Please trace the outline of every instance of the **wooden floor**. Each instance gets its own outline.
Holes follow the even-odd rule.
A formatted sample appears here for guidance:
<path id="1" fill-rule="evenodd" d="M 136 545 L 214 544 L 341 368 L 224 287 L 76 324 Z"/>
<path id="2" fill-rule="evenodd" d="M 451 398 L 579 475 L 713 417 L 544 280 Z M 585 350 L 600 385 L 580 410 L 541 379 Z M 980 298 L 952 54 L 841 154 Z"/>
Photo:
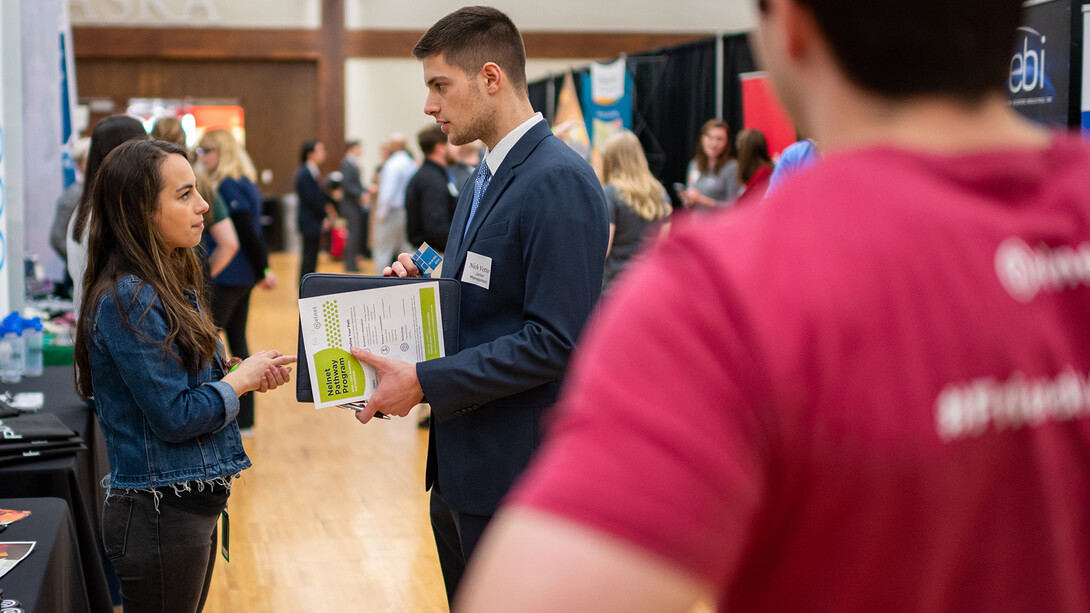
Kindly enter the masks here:
<path id="1" fill-rule="evenodd" d="M 359 424 L 350 411 L 332 408 L 319 411 L 295 401 L 294 384 L 257 397 L 254 436 L 243 440 L 253 464 L 235 484 L 230 501 L 230 564 L 219 557 L 206 610 L 211 613 L 270 612 L 447 612 L 445 593 L 429 525 L 423 476 L 428 434 L 416 427 L 416 417 Z M 274 291 L 254 289 L 247 335 L 251 350 L 270 349 L 296 354 L 298 315 L 297 305 L 298 257 L 293 254 L 272 254 L 270 263 L 281 283 Z M 343 266 L 322 256 L 319 271 L 342 272 Z"/>
<path id="2" fill-rule="evenodd" d="M 333 408 L 319 411 L 295 401 L 293 384 L 257 397 L 254 436 L 243 440 L 253 464 L 236 483 L 230 500 L 230 564 L 218 556 L 206 613 L 265 613 L 305 611 L 316 613 L 383 612 L 400 613 L 449 611 L 429 523 L 423 477 L 428 433 L 417 428 L 416 408 L 409 418 L 359 424 L 350 411 Z M 251 350 L 272 349 L 295 354 L 298 320 L 297 301 L 297 254 L 271 254 L 270 263 L 281 283 L 276 290 L 254 289 L 247 333 Z M 343 266 L 323 254 L 318 267 L 321 272 L 343 272 Z M 712 609 L 703 605 L 692 613 L 706 613 Z"/>

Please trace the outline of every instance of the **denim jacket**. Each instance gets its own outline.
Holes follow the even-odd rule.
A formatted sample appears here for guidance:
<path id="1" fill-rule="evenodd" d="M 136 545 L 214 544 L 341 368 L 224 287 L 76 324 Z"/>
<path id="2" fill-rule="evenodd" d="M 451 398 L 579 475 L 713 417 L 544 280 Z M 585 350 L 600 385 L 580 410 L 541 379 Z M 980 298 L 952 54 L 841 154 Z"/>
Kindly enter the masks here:
<path id="1" fill-rule="evenodd" d="M 147 489 L 173 485 L 188 489 L 191 481 L 210 482 L 233 476 L 252 465 L 243 448 L 236 417 L 240 403 L 232 387 L 220 380 L 225 375 L 218 346 L 216 357 L 193 374 L 159 346 L 167 331 L 163 308 L 151 286 L 131 275 L 120 280 L 115 292 L 106 292 L 97 305 L 91 337 L 90 364 L 97 416 L 104 434 L 110 465 L 110 488 Z M 195 295 L 190 295 L 194 308 L 198 308 Z M 121 320 L 125 317 L 138 334 Z"/>

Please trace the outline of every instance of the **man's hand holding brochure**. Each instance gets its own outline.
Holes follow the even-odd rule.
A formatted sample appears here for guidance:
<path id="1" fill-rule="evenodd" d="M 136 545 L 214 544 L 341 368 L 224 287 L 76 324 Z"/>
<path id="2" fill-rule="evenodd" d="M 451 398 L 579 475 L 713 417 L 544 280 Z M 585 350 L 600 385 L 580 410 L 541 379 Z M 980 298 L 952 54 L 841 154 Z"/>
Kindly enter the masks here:
<path id="1" fill-rule="evenodd" d="M 399 407 L 389 413 L 402 415 L 423 398 L 419 385 L 397 385 L 397 379 L 415 380 L 416 362 L 445 356 L 439 287 L 438 282 L 410 283 L 299 299 L 302 336 L 316 408 L 341 405 L 358 410 L 370 399 L 381 405 Z M 384 391 L 401 390 L 397 398 L 383 398 Z M 380 379 L 387 382 L 373 399 Z M 372 411 L 363 410 L 368 420 Z"/>

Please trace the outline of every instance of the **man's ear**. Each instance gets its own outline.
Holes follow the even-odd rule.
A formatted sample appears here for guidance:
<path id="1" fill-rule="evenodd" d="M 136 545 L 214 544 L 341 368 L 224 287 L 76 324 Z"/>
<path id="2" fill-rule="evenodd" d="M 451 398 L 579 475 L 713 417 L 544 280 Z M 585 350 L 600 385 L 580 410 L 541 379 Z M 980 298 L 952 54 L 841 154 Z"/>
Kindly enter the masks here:
<path id="1" fill-rule="evenodd" d="M 817 26 L 816 19 L 811 9 L 795 0 L 766 0 L 775 6 L 774 10 L 779 12 L 779 21 L 784 43 L 784 49 L 790 58 L 797 61 L 806 57 L 812 50 L 820 31 Z"/>
<path id="2" fill-rule="evenodd" d="M 479 73 L 479 77 L 482 81 L 482 83 L 488 93 L 493 94 L 497 92 L 502 84 L 505 77 L 501 68 L 493 62 L 486 62 Z"/>

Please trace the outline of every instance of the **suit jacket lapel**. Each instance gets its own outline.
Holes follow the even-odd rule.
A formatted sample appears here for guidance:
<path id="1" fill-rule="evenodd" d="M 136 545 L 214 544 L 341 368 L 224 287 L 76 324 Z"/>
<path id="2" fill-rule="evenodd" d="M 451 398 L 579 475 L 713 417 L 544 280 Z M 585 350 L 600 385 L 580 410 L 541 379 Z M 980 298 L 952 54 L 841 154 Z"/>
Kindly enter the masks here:
<path id="1" fill-rule="evenodd" d="M 454 215 L 452 219 L 451 230 L 448 235 L 447 249 L 445 253 L 445 259 L 442 276 L 454 278 L 457 271 L 455 263 L 464 259 L 464 254 L 459 255 L 465 242 L 463 236 L 470 207 L 472 203 L 472 186 L 479 168 L 471 176 L 468 185 L 469 189 L 463 189 L 459 196 Z"/>
<path id="2" fill-rule="evenodd" d="M 448 245 L 448 250 L 455 258 L 450 269 L 451 276 L 456 278 L 458 272 L 464 264 L 468 251 L 468 246 L 472 244 L 476 234 L 487 218 L 489 213 L 516 175 L 518 168 L 543 139 L 552 133 L 548 123 L 543 120 L 534 125 L 516 144 L 508 153 L 500 169 L 499 175 L 491 179 L 468 229 L 463 239 L 462 232 L 465 228 L 473 197 L 472 189 L 463 190 L 451 228 L 458 228 L 457 232 L 452 231 L 454 241 L 452 245 Z M 449 269 L 444 264 L 444 272 Z M 475 182 L 476 172 L 473 176 Z"/>

